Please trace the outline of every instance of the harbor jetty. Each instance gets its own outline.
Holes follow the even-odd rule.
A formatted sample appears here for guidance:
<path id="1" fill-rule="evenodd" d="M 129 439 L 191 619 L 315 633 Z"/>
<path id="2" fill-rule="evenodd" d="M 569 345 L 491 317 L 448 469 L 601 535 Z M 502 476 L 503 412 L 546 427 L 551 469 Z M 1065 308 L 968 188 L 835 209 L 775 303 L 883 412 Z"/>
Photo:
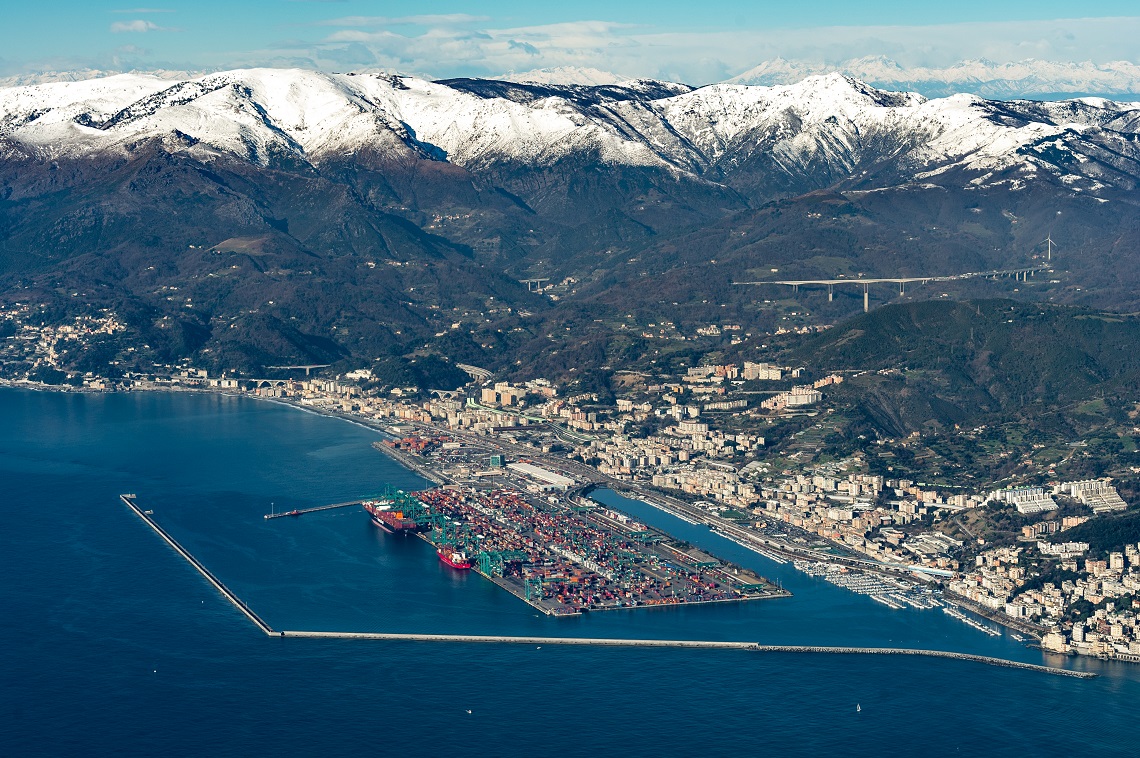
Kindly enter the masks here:
<path id="1" fill-rule="evenodd" d="M 309 508 L 270 513 L 264 516 L 265 520 L 287 517 L 295 517 L 310 513 L 350 507 L 355 507 L 361 505 L 361 500 L 354 500 L 345 502 L 313 507 Z"/>
<path id="2" fill-rule="evenodd" d="M 958 660 L 1061 676 L 1085 679 L 1096 677 L 1095 673 L 1078 671 L 981 655 L 935 650 L 900 648 L 776 645 L 736 641 L 595 638 L 488 635 L 432 634 L 319 631 L 275 630 L 157 523 L 150 512 L 139 508 L 135 494 L 122 494 L 120 500 L 207 580 L 225 598 L 267 636 L 281 638 L 320 639 L 337 639 L 466 644 L 483 643 L 539 645 L 569 645 L 611 647 L 717 649 L 775 653 L 841 654 L 917 656 Z"/>

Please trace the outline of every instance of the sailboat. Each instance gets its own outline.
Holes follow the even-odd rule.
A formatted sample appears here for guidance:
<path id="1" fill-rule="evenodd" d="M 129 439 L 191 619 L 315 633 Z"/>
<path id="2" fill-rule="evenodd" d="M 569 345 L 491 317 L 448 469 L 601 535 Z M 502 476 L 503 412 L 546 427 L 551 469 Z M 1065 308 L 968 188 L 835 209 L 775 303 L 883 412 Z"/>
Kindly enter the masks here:
<path id="1" fill-rule="evenodd" d="M 857 703 L 856 711 L 859 712 L 861 712 L 861 705 Z"/>

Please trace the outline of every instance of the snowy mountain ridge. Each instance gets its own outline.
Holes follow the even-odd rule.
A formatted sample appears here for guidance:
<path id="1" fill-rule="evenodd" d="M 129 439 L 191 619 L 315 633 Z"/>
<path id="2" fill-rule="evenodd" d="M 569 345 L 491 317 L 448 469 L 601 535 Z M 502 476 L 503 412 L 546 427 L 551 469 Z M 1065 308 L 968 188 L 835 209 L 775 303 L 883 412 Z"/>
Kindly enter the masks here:
<path id="1" fill-rule="evenodd" d="M 814 174 L 849 180 L 890 170 L 894 182 L 933 178 L 958 169 L 969 171 L 972 184 L 1025 180 L 1045 171 L 1077 189 L 1095 191 L 1106 185 L 1134 189 L 1140 182 L 1140 105 L 1092 99 L 1051 102 L 996 102 L 965 94 L 931 100 L 917 94 L 889 92 L 836 73 L 812 76 L 790 85 L 719 84 L 696 89 L 643 80 L 604 85 L 513 85 L 487 80 L 432 81 L 388 74 L 333 74 L 289 69 L 243 69 L 178 80 L 135 74 L 0 89 L 0 152 L 48 158 L 130 153 L 149 141 L 205 159 L 223 153 L 263 167 L 283 160 L 313 165 L 366 153 L 387 160 L 442 160 L 476 173 L 505 166 L 554 167 L 567 160 L 659 170 L 676 177 L 732 185 L 749 172 L 789 179 Z"/>

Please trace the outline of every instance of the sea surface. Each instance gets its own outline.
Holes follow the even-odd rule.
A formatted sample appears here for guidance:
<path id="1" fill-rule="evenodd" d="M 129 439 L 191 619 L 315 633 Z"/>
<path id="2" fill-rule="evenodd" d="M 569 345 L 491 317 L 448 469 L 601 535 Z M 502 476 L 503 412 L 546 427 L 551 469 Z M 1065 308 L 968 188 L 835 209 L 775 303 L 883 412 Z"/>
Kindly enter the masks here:
<path id="1" fill-rule="evenodd" d="M 1135 755 L 1140 741 L 1140 666 L 1043 655 L 1007 636 L 989 637 L 935 610 L 894 610 L 764 558 L 702 528 L 607 491 L 595 497 L 783 584 L 795 597 L 744 603 L 597 613 L 570 619 L 549 619 L 477 575 L 446 569 L 424 541 L 382 534 L 355 508 L 266 521 L 269 512 L 350 500 L 393 486 L 412 489 L 428 484 L 370 447 L 378 433 L 351 423 L 253 399 L 187 393 L 69 394 L 0 388 L 0 755 L 463 755 L 467 756 L 974 755 Z M 158 521 L 274 628 L 737 640 L 779 643 L 938 648 L 1093 670 L 1099 678 L 1080 680 L 951 660 L 734 651 L 493 645 L 266 638 L 118 500 L 131 491 Z"/>

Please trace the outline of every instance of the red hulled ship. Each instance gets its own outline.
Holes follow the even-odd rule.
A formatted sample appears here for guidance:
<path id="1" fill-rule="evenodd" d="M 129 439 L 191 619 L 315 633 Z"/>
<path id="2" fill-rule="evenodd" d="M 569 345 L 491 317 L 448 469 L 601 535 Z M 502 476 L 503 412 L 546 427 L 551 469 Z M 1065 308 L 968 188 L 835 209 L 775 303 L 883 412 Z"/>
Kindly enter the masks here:
<path id="1" fill-rule="evenodd" d="M 437 552 L 441 562 L 453 568 L 460 570 L 467 570 L 472 567 L 472 563 L 464 551 L 459 550 L 447 545 L 438 548 Z"/>
<path id="2" fill-rule="evenodd" d="M 369 513 L 374 524 L 392 534 L 412 532 L 418 528 L 415 520 L 405 517 L 403 510 L 393 510 L 391 501 L 364 501 L 362 505 L 365 511 Z"/>

